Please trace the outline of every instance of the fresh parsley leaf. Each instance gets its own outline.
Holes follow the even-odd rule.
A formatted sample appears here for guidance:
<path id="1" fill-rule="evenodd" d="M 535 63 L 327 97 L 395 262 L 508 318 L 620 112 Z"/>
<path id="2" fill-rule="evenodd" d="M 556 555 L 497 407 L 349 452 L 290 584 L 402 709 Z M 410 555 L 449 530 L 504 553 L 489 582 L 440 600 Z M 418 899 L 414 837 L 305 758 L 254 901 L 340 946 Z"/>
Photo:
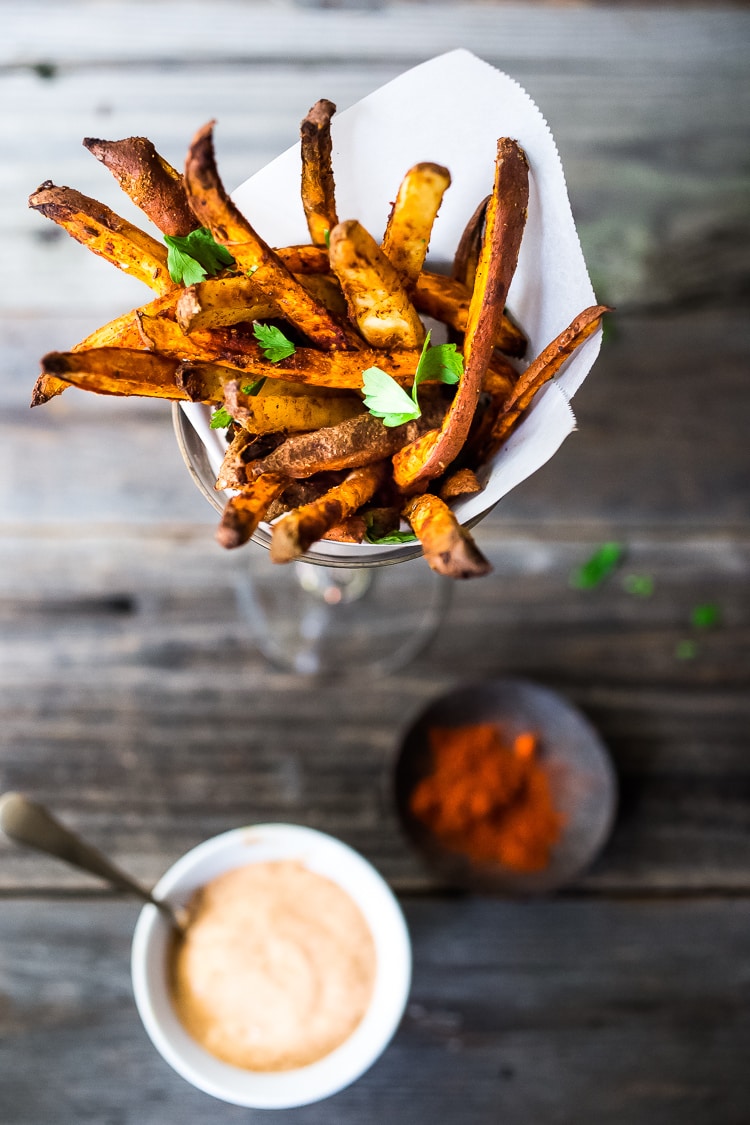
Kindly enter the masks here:
<path id="1" fill-rule="evenodd" d="M 369 533 L 365 535 L 366 542 L 379 545 L 386 544 L 399 544 L 414 541 L 418 538 L 413 532 L 407 531 L 395 531 L 378 538 L 372 537 Z"/>
<path id="2" fill-rule="evenodd" d="M 376 366 L 363 373 L 364 404 L 373 416 L 381 418 L 386 426 L 397 426 L 421 416 L 417 395 L 418 385 L 427 380 L 437 381 L 450 384 L 458 382 L 463 371 L 463 357 L 457 352 L 455 344 L 446 344 L 430 347 L 430 335 L 428 331 L 415 373 L 410 396 L 392 377 Z"/>
<path id="3" fill-rule="evenodd" d="M 569 582 L 572 587 L 578 589 L 588 589 L 598 586 L 616 569 L 624 554 L 624 548 L 622 544 L 615 542 L 604 543 L 583 565 L 571 571 Z"/>
<path id="4" fill-rule="evenodd" d="M 261 377 L 261 378 L 252 383 L 243 385 L 241 388 L 242 393 L 248 396 L 256 396 L 262 387 L 265 381 L 265 377 Z"/>
<path id="5" fill-rule="evenodd" d="M 375 366 L 366 370 L 363 374 L 364 403 L 372 415 L 383 420 L 384 425 L 391 427 L 398 426 L 419 416 L 420 410 L 411 397 L 390 375 Z"/>
<path id="6" fill-rule="evenodd" d="M 324 231 L 324 239 L 326 248 L 330 250 L 330 231 L 327 227 Z"/>
<path id="7" fill-rule="evenodd" d="M 420 383 L 429 380 L 448 384 L 458 383 L 463 372 L 463 356 L 457 351 L 455 343 L 448 343 L 429 347 L 431 333 L 428 331 L 415 375 L 412 394 L 416 403 L 416 389 Z"/>
<path id="8" fill-rule="evenodd" d="M 627 593 L 641 597 L 649 597 L 653 594 L 655 586 L 653 578 L 649 575 L 627 574 L 623 580 L 623 586 Z"/>
<path id="9" fill-rule="evenodd" d="M 691 610 L 691 623 L 695 628 L 702 629 L 710 628 L 719 624 L 721 617 L 721 612 L 719 606 L 713 603 L 698 604 Z"/>
<path id="10" fill-rule="evenodd" d="M 175 236 L 165 235 L 164 240 L 168 248 L 167 266 L 171 279 L 177 284 L 188 285 L 197 284 L 208 276 L 213 276 L 227 266 L 234 265 L 234 259 L 226 248 L 215 241 L 209 230 L 201 227 L 185 236 Z"/>
<path id="11" fill-rule="evenodd" d="M 253 332 L 263 351 L 266 359 L 271 362 L 276 363 L 294 354 L 296 349 L 294 344 L 276 327 L 259 323 L 254 323 Z"/>
<path id="12" fill-rule="evenodd" d="M 226 428 L 233 422 L 233 418 L 223 406 L 215 410 L 210 419 L 210 428 L 215 429 Z"/>

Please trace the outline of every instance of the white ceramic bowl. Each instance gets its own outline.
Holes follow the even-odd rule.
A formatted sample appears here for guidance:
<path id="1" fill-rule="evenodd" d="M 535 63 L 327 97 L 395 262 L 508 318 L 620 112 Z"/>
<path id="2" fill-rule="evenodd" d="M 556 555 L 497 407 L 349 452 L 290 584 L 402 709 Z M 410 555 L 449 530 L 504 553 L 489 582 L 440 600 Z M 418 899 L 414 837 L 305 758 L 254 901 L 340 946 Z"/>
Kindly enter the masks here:
<path id="1" fill-rule="evenodd" d="M 371 1003 L 361 1023 L 341 1046 L 311 1065 L 289 1071 L 261 1073 L 244 1070 L 220 1061 L 201 1047 L 182 1026 L 173 1007 L 168 985 L 168 964 L 171 936 L 168 924 L 155 906 L 145 906 L 139 917 L 133 937 L 131 964 L 135 1001 L 146 1031 L 162 1057 L 186 1080 L 203 1091 L 229 1103 L 256 1108 L 289 1108 L 321 1100 L 348 1086 L 372 1065 L 391 1039 L 402 1017 L 409 991 L 411 975 L 411 946 L 400 906 L 382 877 L 363 857 L 343 843 L 327 835 L 302 826 L 269 824 L 235 829 L 204 842 L 177 861 L 158 882 L 154 893 L 179 905 L 185 904 L 195 890 L 225 871 L 251 863 L 291 859 L 302 861 L 309 869 L 336 882 L 358 905 L 373 935 L 377 960 L 376 978 Z"/>

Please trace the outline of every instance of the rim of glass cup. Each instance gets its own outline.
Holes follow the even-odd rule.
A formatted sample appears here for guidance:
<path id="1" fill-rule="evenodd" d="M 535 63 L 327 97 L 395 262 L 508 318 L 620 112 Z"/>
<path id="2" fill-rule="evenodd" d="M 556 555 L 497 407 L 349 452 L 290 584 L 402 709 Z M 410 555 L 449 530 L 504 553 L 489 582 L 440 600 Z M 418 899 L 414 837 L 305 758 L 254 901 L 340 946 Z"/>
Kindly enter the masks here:
<path id="1" fill-rule="evenodd" d="M 223 512 L 226 501 L 223 494 L 214 488 L 215 476 L 201 438 L 182 409 L 179 402 L 172 402 L 173 427 L 180 452 L 194 482 L 202 494 L 219 514 Z M 301 556 L 298 561 L 335 568 L 379 567 L 413 560 L 424 555 L 419 542 L 398 545 L 390 549 L 379 547 L 376 553 L 363 556 L 356 551 L 356 544 L 345 554 L 336 556 L 310 549 Z M 270 549 L 271 535 L 262 524 L 251 537 L 251 541 L 266 549 Z M 463 524 L 469 530 L 487 516 L 495 505 L 494 503 Z"/>
<path id="2" fill-rule="evenodd" d="M 382 876 L 362 855 L 335 837 L 307 827 L 288 824 L 260 824 L 233 829 L 205 841 L 183 855 L 162 875 L 153 893 L 184 903 L 196 889 L 222 872 L 252 862 L 296 857 L 343 888 L 361 909 L 375 941 L 378 962 L 372 1001 L 361 1023 L 343 1044 L 313 1064 L 293 1070 L 270 1072 L 247 1071 L 223 1062 L 203 1049 L 182 1026 L 170 999 L 167 964 L 173 937 L 163 916 L 154 906 L 145 906 L 138 917 L 132 941 L 131 974 L 136 1006 L 145 1029 L 158 1053 L 181 1077 L 204 1092 L 228 1103 L 259 1109 L 291 1108 L 323 1100 L 353 1083 L 375 1063 L 397 1031 L 408 998 L 411 981 L 411 943 L 401 908 Z"/>

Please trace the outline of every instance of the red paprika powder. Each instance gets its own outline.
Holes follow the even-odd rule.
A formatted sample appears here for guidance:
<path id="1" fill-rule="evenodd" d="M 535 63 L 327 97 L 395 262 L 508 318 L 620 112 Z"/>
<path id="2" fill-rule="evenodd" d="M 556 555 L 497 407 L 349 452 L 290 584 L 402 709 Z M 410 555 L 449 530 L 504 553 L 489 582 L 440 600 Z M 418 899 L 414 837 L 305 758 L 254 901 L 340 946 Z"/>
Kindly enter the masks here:
<path id="1" fill-rule="evenodd" d="M 553 805 L 548 776 L 537 760 L 537 737 L 527 731 L 507 740 L 495 724 L 488 723 L 451 728 L 432 729 L 429 734 L 434 769 L 414 787 L 410 800 L 411 812 L 432 830 L 443 846 L 478 863 L 494 862 L 516 871 L 529 872 L 542 870 L 548 865 L 552 848 L 558 840 L 564 821 Z"/>

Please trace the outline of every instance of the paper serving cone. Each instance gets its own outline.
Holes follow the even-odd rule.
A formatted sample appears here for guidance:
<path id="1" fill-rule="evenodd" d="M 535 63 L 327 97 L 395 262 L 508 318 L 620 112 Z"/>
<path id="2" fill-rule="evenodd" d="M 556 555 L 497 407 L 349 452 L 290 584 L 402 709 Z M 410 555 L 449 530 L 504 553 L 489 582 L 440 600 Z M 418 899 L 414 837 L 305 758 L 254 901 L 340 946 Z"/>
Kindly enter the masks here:
<path id="1" fill-rule="evenodd" d="M 357 218 L 378 241 L 384 231 L 391 205 L 406 170 L 422 160 L 446 165 L 452 178 L 433 229 L 427 261 L 429 269 L 448 269 L 467 220 L 492 187 L 498 137 L 515 138 L 526 152 L 530 167 L 528 218 L 507 306 L 529 338 L 527 358 L 532 359 L 583 310 L 596 302 L 571 211 L 562 165 L 552 134 L 539 109 L 517 82 L 462 48 L 416 66 L 332 118 L 333 165 L 339 219 Z M 507 493 L 548 461 L 576 426 L 570 400 L 594 364 L 602 340 L 599 329 L 579 348 L 554 380 L 537 395 L 530 410 L 504 446 L 484 469 L 484 490 L 454 504 L 462 523 L 476 523 Z M 276 247 L 310 241 L 300 196 L 300 144 L 295 144 L 234 191 L 233 200 L 267 242 Z M 400 548 L 319 541 L 307 558 L 342 566 L 348 558 L 359 563 L 415 554 L 413 543 Z M 180 404 L 206 448 L 212 471 L 218 472 L 225 448 L 224 434 L 209 429 L 207 408 L 194 404 Z M 267 526 L 257 540 L 268 544 Z"/>

